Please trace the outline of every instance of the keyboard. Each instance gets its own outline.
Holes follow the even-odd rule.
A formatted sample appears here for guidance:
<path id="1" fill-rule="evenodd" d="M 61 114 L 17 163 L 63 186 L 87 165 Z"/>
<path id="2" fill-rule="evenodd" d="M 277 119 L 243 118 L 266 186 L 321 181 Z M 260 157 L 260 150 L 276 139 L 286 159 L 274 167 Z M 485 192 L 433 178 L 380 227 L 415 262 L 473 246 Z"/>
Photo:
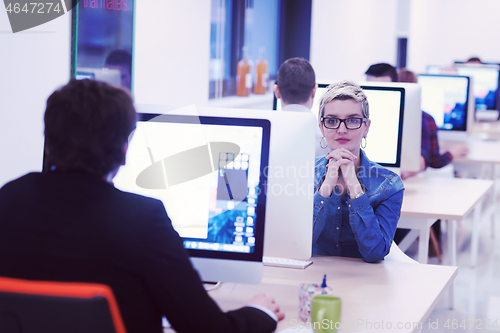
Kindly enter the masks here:
<path id="1" fill-rule="evenodd" d="M 268 257 L 263 257 L 263 264 L 266 266 L 282 267 L 287 268 L 304 269 L 312 264 L 312 261 L 304 260 L 299 260 L 282 258 Z"/>

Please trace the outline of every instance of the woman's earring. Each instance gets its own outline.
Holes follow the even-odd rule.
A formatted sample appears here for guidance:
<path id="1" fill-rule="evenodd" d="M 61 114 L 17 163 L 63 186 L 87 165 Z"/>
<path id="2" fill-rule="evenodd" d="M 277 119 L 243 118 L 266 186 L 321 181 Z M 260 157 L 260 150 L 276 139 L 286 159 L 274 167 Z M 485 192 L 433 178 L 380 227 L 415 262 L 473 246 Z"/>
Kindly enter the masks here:
<path id="1" fill-rule="evenodd" d="M 364 149 L 366 148 L 367 141 L 366 137 L 363 137 L 361 143 L 361 148 Z M 364 139 L 364 143 L 363 141 Z"/>
<path id="2" fill-rule="evenodd" d="M 320 146 L 323 150 L 324 149 L 328 147 L 326 140 L 327 139 L 323 136 L 321 140 L 320 141 Z M 325 139 L 325 145 L 326 146 L 323 146 L 323 139 Z"/>

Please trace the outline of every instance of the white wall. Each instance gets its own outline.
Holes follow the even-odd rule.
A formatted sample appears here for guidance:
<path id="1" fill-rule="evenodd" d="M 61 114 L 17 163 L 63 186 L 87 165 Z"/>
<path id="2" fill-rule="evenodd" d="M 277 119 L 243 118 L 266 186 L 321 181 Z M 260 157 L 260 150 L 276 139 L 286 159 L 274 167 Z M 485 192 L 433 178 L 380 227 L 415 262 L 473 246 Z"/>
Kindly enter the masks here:
<path id="1" fill-rule="evenodd" d="M 364 73 L 372 63 L 385 62 L 396 65 L 397 55 L 397 0 L 349 0 L 313 0 L 312 7 L 311 48 L 310 62 L 315 70 L 318 83 L 323 79 L 334 80 L 345 79 L 364 80 Z"/>
<path id="2" fill-rule="evenodd" d="M 427 65 L 451 65 L 456 60 L 466 60 L 472 56 L 478 56 L 485 62 L 500 62 L 500 0 L 412 0 L 411 11 L 408 62 L 408 67 L 413 70 L 419 72 L 425 71 Z"/>
<path id="3" fill-rule="evenodd" d="M 209 62 L 211 0 L 179 0 L 174 1 L 136 1 L 135 63 L 135 76 L 134 87 L 136 103 L 181 106 L 194 103 L 204 106 L 208 100 Z"/>
<path id="4" fill-rule="evenodd" d="M 40 171 L 42 167 L 43 149 L 43 117 L 46 99 L 54 90 L 68 81 L 70 76 L 70 15 L 66 14 L 50 22 L 23 32 L 12 33 L 4 5 L 0 5 L 0 135 L 0 186 L 9 181 L 31 171 Z"/>

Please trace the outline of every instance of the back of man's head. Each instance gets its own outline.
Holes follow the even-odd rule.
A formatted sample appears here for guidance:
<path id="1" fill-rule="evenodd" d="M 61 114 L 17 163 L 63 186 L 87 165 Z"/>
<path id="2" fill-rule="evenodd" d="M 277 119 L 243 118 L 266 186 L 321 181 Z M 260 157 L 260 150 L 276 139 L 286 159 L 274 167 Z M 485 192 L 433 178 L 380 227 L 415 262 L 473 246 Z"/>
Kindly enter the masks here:
<path id="1" fill-rule="evenodd" d="M 482 64 L 482 62 L 479 57 L 473 57 L 469 58 L 466 62 L 467 63 Z"/>
<path id="2" fill-rule="evenodd" d="M 378 64 L 371 65 L 365 73 L 367 76 L 368 81 L 381 81 L 396 82 L 398 81 L 398 77 L 397 73 L 396 68 L 389 64 L 385 63 L 376 63 Z"/>
<path id="3" fill-rule="evenodd" d="M 308 61 L 302 58 L 292 58 L 285 61 L 281 66 L 278 73 L 277 83 L 282 100 L 286 104 L 300 104 L 305 103 L 309 100 L 312 91 L 316 84 L 314 70 Z"/>
<path id="4" fill-rule="evenodd" d="M 45 168 L 67 171 L 78 171 L 104 177 L 124 163 L 124 148 L 130 134 L 135 129 L 137 116 L 131 96 L 124 89 L 113 87 L 103 82 L 88 80 L 72 80 L 68 84 L 54 92 L 48 99 L 44 118 L 45 124 L 45 137 L 46 153 Z"/>

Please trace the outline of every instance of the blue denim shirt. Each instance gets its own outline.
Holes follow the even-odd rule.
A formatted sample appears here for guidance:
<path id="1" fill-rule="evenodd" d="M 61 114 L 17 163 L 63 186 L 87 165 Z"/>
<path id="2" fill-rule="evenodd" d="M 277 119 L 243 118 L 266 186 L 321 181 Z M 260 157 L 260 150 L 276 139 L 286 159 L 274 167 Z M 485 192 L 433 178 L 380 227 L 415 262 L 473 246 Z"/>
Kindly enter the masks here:
<path id="1" fill-rule="evenodd" d="M 369 262 L 375 262 L 383 259 L 389 252 L 400 215 L 404 189 L 403 183 L 398 175 L 374 162 L 369 161 L 362 149 L 360 153 L 361 160 L 358 178 L 363 188 L 365 194 L 356 199 L 350 199 L 346 193 L 342 196 L 334 194 L 340 192 L 336 189 L 330 198 L 323 198 L 318 192 L 326 173 L 326 167 L 327 161 L 325 157 L 316 157 L 315 172 L 315 183 L 313 229 L 313 254 L 353 257 L 360 257 Z"/>

